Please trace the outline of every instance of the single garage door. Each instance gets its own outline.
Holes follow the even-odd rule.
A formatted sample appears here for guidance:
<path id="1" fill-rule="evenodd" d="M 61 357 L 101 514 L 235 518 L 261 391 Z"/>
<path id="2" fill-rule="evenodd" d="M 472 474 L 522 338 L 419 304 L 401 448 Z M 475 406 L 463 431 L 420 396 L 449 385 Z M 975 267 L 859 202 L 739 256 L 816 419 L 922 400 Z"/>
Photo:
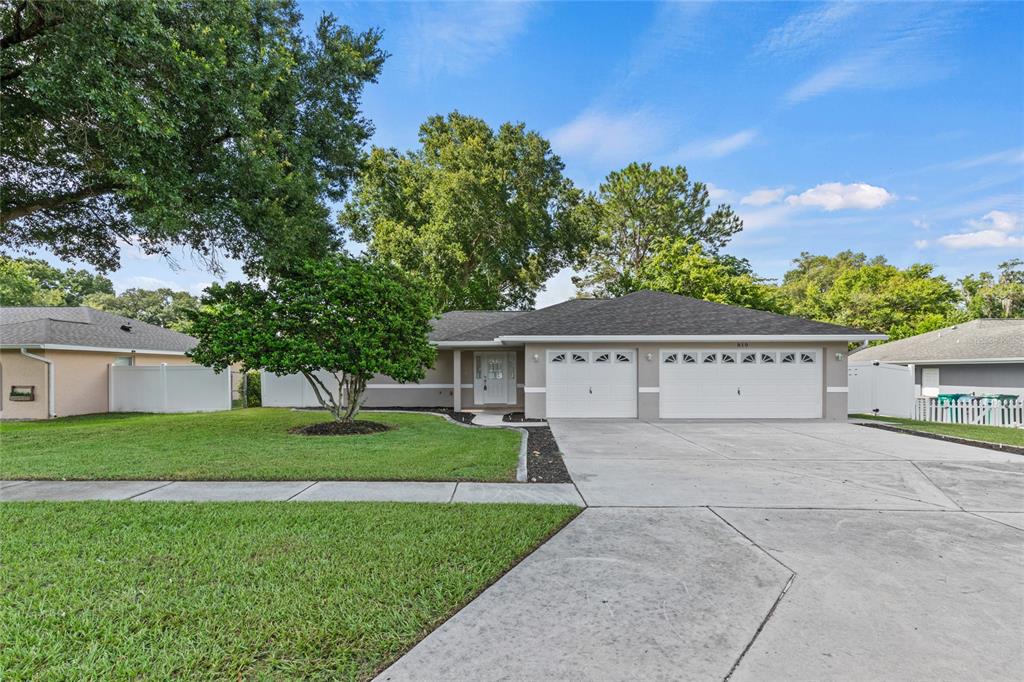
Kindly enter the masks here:
<path id="1" fill-rule="evenodd" d="M 547 417 L 552 418 L 636 418 L 636 355 L 634 350 L 622 349 L 604 350 L 567 350 L 551 351 L 547 352 L 546 387 Z"/>
<path id="2" fill-rule="evenodd" d="M 660 418 L 715 418 L 738 419 L 763 418 L 821 418 L 823 375 L 820 349 L 744 349 L 736 351 L 724 351 L 720 349 L 662 349 L 659 354 L 660 388 Z"/>

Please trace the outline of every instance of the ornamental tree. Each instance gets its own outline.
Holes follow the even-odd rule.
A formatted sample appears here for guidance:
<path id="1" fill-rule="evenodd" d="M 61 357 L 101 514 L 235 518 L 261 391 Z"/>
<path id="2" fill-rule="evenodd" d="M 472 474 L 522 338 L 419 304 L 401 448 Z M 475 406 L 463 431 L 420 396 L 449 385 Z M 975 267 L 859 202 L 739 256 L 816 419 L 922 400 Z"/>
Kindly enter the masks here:
<path id="1" fill-rule="evenodd" d="M 352 421 L 360 409 L 367 383 L 376 373 L 388 376 L 401 383 L 419 381 L 435 358 L 435 351 L 426 338 L 431 326 L 431 307 L 422 290 L 392 265 L 337 255 L 305 262 L 287 275 L 273 275 L 263 287 L 253 282 L 209 286 L 201 300 L 200 310 L 190 314 L 192 325 L 190 331 L 200 342 L 189 354 L 197 362 L 220 371 L 239 363 L 250 369 L 261 369 L 280 375 L 299 373 L 306 378 L 319 402 L 339 423 Z"/>
<path id="2" fill-rule="evenodd" d="M 357 32 L 324 14 L 307 38 L 301 30 L 302 17 L 292 0 L 0 0 L 0 196 L 0 244 L 11 249 L 46 248 L 64 260 L 80 259 L 104 270 L 117 269 L 120 245 L 130 241 L 148 253 L 167 254 L 172 246 L 188 247 L 215 269 L 220 255 L 241 259 L 250 269 L 323 255 L 337 240 L 327 204 L 344 198 L 373 127 L 358 110 L 363 86 L 375 80 L 384 60 L 378 31 Z"/>

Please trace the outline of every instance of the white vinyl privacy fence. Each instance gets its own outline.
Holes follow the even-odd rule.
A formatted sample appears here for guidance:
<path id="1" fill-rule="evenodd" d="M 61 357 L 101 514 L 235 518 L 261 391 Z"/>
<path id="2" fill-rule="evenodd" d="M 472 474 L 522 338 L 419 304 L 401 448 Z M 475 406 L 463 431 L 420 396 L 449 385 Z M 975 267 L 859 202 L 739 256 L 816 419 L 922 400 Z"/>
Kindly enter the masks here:
<path id="1" fill-rule="evenodd" d="M 303 375 L 299 374 L 293 374 L 279 376 L 269 372 L 261 371 L 261 380 L 262 406 L 267 407 L 296 407 L 317 408 L 321 407 L 312 388 Z M 331 391 L 337 400 L 337 380 L 329 372 L 319 371 L 316 374 Z"/>
<path id="2" fill-rule="evenodd" d="M 923 421 L 947 423 L 1000 426 L 1024 428 L 1024 401 L 1019 400 L 1013 401 L 990 398 L 969 398 L 957 400 L 946 400 L 934 398 L 923 397 L 916 399 L 914 413 L 912 418 Z"/>
<path id="3" fill-rule="evenodd" d="M 914 372 L 911 367 L 891 364 L 864 362 L 850 362 L 848 366 L 848 409 L 850 413 L 870 414 L 906 418 L 912 418 L 915 408 Z"/>
<path id="4" fill-rule="evenodd" d="M 147 365 L 124 366 L 110 365 L 109 369 L 108 394 L 110 412 L 152 412 L 157 413 L 218 411 L 231 409 L 231 371 L 225 371 L 218 374 L 209 368 L 191 365 Z"/>

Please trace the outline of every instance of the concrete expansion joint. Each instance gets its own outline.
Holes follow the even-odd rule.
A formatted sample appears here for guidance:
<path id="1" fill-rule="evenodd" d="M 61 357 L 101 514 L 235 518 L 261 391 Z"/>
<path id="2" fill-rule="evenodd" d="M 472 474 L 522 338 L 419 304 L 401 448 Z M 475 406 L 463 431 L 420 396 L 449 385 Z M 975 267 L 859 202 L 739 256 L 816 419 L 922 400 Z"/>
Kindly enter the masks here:
<path id="1" fill-rule="evenodd" d="M 291 496 L 284 501 L 290 501 L 299 495 L 303 493 L 319 483 L 319 481 L 313 481 L 307 486 L 303 488 Z"/>
<path id="2" fill-rule="evenodd" d="M 454 486 L 453 486 L 451 495 L 448 500 L 448 503 L 452 503 L 452 501 L 453 501 L 459 486 L 459 482 L 457 481 Z"/>
<path id="3" fill-rule="evenodd" d="M 927 474 L 924 470 L 919 467 L 917 461 L 910 461 L 911 465 L 918 471 L 925 480 L 952 504 L 961 511 L 967 511 L 958 503 L 944 490 L 935 483 Z"/>
<path id="4" fill-rule="evenodd" d="M 796 573 L 792 573 L 755 632 L 728 672 L 723 679 L 723 682 L 728 682 L 738 668 L 746 654 L 751 648 L 758 637 L 774 614 L 782 600 L 788 592 L 794 582 L 796 577 Z"/>
<path id="5" fill-rule="evenodd" d="M 153 488 L 145 490 L 129 497 L 124 499 L 131 500 L 142 495 L 144 495 L 163 488 L 176 482 L 172 480 L 163 483 Z"/>
<path id="6" fill-rule="evenodd" d="M 796 577 L 796 571 L 787 565 L 771 553 L 733 525 L 710 506 L 704 507 L 717 517 L 723 523 L 763 553 L 788 571 L 792 576 Z"/>

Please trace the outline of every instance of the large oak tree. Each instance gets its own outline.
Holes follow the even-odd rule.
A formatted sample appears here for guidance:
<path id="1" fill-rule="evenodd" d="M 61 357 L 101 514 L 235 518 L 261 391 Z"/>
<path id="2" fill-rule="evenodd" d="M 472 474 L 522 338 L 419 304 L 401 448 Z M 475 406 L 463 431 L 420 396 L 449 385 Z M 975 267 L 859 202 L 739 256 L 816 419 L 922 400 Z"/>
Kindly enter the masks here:
<path id="1" fill-rule="evenodd" d="M 544 138 L 520 124 L 504 123 L 495 132 L 483 120 L 455 112 L 445 117 L 433 116 L 420 127 L 420 148 L 404 153 L 394 149 L 373 148 L 342 220 L 355 239 L 367 243 L 371 253 L 419 276 L 426 284 L 436 312 L 465 308 L 529 308 L 545 280 L 565 266 L 578 265 L 587 234 L 580 229 L 575 210 L 583 196 L 563 174 L 563 165 Z"/>
<path id="2" fill-rule="evenodd" d="M 291 0 L 0 0 L 0 165 L 2 176 L 0 242 L 5 248 L 47 248 L 64 260 L 81 259 L 104 270 L 118 267 L 119 245 L 129 240 L 149 253 L 165 253 L 173 244 L 190 247 L 215 268 L 219 256 L 241 258 L 254 270 L 332 247 L 335 232 L 325 202 L 342 199 L 357 169 L 361 146 L 373 130 L 358 108 L 363 85 L 375 80 L 384 60 L 376 30 L 358 34 L 329 15 L 322 16 L 311 39 L 299 33 L 300 16 Z"/>

